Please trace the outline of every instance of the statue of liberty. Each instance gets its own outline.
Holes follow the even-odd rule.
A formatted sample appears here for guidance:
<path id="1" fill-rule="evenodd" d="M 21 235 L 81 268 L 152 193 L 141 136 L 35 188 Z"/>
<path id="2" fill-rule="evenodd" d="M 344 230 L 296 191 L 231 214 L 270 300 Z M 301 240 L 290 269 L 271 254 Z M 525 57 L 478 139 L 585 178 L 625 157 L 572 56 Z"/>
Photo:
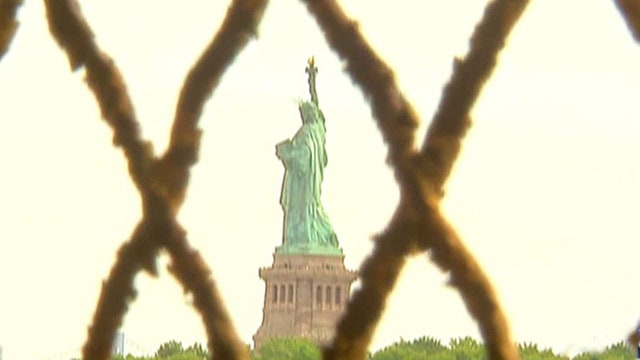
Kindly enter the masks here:
<path id="1" fill-rule="evenodd" d="M 321 186 L 323 179 L 324 169 L 327 164 L 327 156 L 325 146 L 325 121 L 324 116 L 318 105 L 318 100 L 315 85 L 315 76 L 317 72 L 313 57 L 308 60 L 307 72 L 311 100 L 301 102 L 298 109 L 303 123 L 292 139 L 285 140 L 276 145 L 276 154 L 286 168 L 282 186 L 280 202 L 284 211 L 283 244 L 275 250 L 280 253 L 329 254 L 341 255 L 342 251 L 339 247 L 336 235 L 321 202 Z"/>

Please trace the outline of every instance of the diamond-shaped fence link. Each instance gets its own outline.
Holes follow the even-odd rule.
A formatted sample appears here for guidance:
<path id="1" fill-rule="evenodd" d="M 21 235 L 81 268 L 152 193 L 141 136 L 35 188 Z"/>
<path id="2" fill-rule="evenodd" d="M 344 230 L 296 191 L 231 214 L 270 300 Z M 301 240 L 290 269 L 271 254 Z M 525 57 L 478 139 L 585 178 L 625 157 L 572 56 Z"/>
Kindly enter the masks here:
<path id="1" fill-rule="evenodd" d="M 420 149 L 415 146 L 416 129 L 419 121 L 410 103 L 404 98 L 395 81 L 393 71 L 376 54 L 360 33 L 355 22 L 348 18 L 335 0 L 302 0 L 323 31 L 329 45 L 346 63 L 346 72 L 365 94 L 388 148 L 388 159 L 400 188 L 400 202 L 387 228 L 376 240 L 374 250 L 360 267 L 361 288 L 353 294 L 345 314 L 339 323 L 334 341 L 323 353 L 324 359 L 365 359 L 372 335 L 407 256 L 428 252 L 432 260 L 450 276 L 450 282 L 459 292 L 470 314 L 478 323 L 490 359 L 518 359 L 518 354 L 505 317 L 488 278 L 440 211 L 444 184 L 458 155 L 466 130 L 471 122 L 469 114 L 485 81 L 489 78 L 509 34 L 528 4 L 528 0 L 494 0 L 489 2 L 482 18 L 471 37 L 469 51 L 465 57 L 454 59 L 454 69 Z M 83 360 L 108 359 L 115 334 L 135 296 L 134 276 L 143 269 L 155 274 L 155 259 L 160 249 L 165 249 L 171 257 L 170 270 L 187 291 L 193 294 L 195 306 L 201 317 L 208 337 L 208 346 L 215 359 L 248 359 L 248 350 L 238 336 L 220 297 L 210 270 L 198 252 L 190 246 L 176 216 L 184 200 L 191 168 L 197 161 L 200 139 L 198 124 L 205 103 L 217 86 L 226 69 L 254 35 L 268 0 L 236 0 L 232 2 L 222 25 L 187 76 L 179 96 L 168 149 L 161 155 L 154 154 L 150 143 L 141 138 L 139 128 L 123 78 L 111 59 L 97 45 L 76 0 L 44 0 L 51 34 L 67 53 L 72 71 L 85 67 L 87 83 L 95 96 L 105 120 L 113 130 L 114 144 L 122 149 L 127 159 L 129 172 L 142 198 L 143 215 L 130 238 L 119 249 L 117 258 L 103 287 L 82 353 Z M 6 53 L 17 29 L 16 12 L 23 0 L 0 0 L 0 61 Z M 640 42 L 640 0 L 614 0 L 636 40 Z M 635 333 L 629 337 L 632 342 L 639 341 Z"/>

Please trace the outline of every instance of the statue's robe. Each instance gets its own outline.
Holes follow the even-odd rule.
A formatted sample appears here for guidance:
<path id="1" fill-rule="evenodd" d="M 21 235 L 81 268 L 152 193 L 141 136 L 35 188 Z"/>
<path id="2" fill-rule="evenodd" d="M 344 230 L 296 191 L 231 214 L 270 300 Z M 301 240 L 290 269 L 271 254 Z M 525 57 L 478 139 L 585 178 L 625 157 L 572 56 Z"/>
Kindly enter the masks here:
<path id="1" fill-rule="evenodd" d="M 291 140 L 284 141 L 277 146 L 277 154 L 285 166 L 286 171 L 284 176 L 280 201 L 285 213 L 283 246 L 287 247 L 304 248 L 322 246 L 338 246 L 336 235 L 321 204 L 321 188 L 324 168 L 328 162 L 325 147 L 325 129 L 321 113 L 314 107 L 310 113 L 305 114 L 303 108 L 307 103 L 302 105 L 301 111 L 304 123 Z"/>

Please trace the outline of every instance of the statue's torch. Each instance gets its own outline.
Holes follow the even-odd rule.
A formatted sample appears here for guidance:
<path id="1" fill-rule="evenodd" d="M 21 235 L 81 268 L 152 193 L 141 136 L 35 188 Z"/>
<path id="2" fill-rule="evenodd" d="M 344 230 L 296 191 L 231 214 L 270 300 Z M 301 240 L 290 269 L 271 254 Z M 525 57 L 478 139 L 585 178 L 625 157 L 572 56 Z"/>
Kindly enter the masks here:
<path id="1" fill-rule="evenodd" d="M 319 105 L 318 100 L 316 89 L 316 83 L 315 81 L 318 70 L 315 65 L 315 61 L 312 55 L 307 62 L 307 66 L 305 71 L 308 75 L 308 79 L 309 89 L 311 97 L 311 101 L 317 105 Z"/>

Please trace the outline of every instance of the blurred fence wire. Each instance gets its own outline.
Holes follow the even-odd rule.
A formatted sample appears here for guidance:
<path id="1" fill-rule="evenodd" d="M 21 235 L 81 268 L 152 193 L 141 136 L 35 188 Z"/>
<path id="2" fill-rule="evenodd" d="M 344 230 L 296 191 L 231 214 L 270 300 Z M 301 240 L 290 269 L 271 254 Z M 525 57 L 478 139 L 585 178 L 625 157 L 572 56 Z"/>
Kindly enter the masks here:
<path id="1" fill-rule="evenodd" d="M 339 323 L 334 342 L 323 351 L 324 359 L 365 359 L 372 336 L 406 258 L 412 255 L 425 254 L 450 276 L 450 282 L 459 292 L 471 316 L 477 321 L 490 359 L 519 359 L 507 321 L 488 278 L 440 210 L 443 188 L 459 152 L 466 130 L 471 125 L 470 112 L 485 82 L 490 76 L 508 36 L 528 4 L 529 0 L 494 0 L 489 2 L 470 39 L 469 51 L 464 57 L 453 59 L 453 70 L 420 148 L 415 141 L 419 119 L 395 82 L 393 70 L 382 61 L 360 33 L 356 22 L 348 18 L 336 0 L 302 0 L 322 30 L 329 45 L 346 63 L 346 72 L 365 94 L 388 148 L 388 159 L 400 189 L 400 202 L 385 231 L 376 238 L 374 250 L 360 267 L 361 288 L 353 294 L 345 314 Z M 196 250 L 190 247 L 184 231 L 176 218 L 187 190 L 191 167 L 197 162 L 201 135 L 198 123 L 205 103 L 217 86 L 226 69 L 257 31 L 268 0 L 232 0 L 222 25 L 187 76 L 180 93 L 168 147 L 163 154 L 155 154 L 150 143 L 142 138 L 124 80 L 111 58 L 99 48 L 76 0 L 44 0 L 51 34 L 66 52 L 73 72 L 84 66 L 88 86 L 94 93 L 103 117 L 113 131 L 113 143 L 125 153 L 130 175 L 142 198 L 143 215 L 130 238 L 119 249 L 117 258 L 103 286 L 82 354 L 85 360 L 109 359 L 114 337 L 130 304 L 135 298 L 134 278 L 141 269 L 156 275 L 155 258 L 161 248 L 170 254 L 170 271 L 192 295 L 207 332 L 209 349 L 215 359 L 249 359 L 248 350 L 238 336 L 220 297 L 208 266 Z M 0 0 L 0 61 L 7 52 L 18 25 L 16 13 L 23 0 Z M 636 41 L 640 42 L 640 2 L 636 0 L 614 0 Z M 635 332 L 629 340 L 639 341 Z"/>

